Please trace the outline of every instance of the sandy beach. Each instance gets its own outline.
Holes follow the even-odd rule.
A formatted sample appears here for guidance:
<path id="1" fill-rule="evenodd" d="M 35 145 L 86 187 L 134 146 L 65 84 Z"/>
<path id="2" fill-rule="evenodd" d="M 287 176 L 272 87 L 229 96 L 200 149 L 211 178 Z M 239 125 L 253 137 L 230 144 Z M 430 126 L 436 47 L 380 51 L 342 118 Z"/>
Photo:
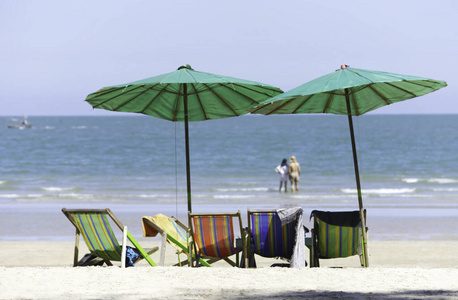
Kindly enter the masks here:
<path id="1" fill-rule="evenodd" d="M 29 242 L 1 241 L 0 246 L 0 299 L 305 299 L 309 298 L 358 299 L 416 299 L 420 298 L 435 299 L 458 299 L 458 259 L 456 255 L 458 241 L 375 241 L 369 243 L 370 267 L 366 269 L 359 267 L 357 257 L 333 260 L 321 260 L 322 268 L 304 269 L 274 268 L 269 266 L 282 261 L 257 257 L 258 269 L 245 269 L 233 268 L 224 263 L 215 264 L 215 268 L 202 268 L 170 267 L 178 259 L 171 247 L 167 248 L 165 267 L 149 267 L 144 260 L 132 268 L 122 269 L 118 266 L 108 267 L 71 267 L 73 252 L 73 242 Z M 148 247 L 161 245 L 156 239 L 140 238 L 142 245 Z M 156 253 L 152 257 L 158 263 L 160 254 Z M 80 254 L 84 254 L 86 250 L 83 245 Z"/>

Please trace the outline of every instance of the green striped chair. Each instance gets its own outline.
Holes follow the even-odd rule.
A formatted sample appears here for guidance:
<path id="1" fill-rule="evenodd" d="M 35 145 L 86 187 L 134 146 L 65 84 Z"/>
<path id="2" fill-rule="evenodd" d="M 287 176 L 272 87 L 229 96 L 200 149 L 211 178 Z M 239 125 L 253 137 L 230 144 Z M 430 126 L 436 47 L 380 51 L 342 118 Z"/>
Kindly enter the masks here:
<path id="1" fill-rule="evenodd" d="M 359 211 L 331 212 L 314 210 L 311 214 L 311 218 L 313 217 L 312 241 L 311 254 L 311 267 L 319 267 L 319 259 L 325 259 L 349 257 L 356 255 L 360 256 L 361 265 L 364 266 L 365 256 L 360 245 L 362 244 L 362 236 L 360 216 Z M 365 209 L 363 214 L 366 214 Z"/>
<path id="2" fill-rule="evenodd" d="M 76 228 L 76 234 L 74 254 L 74 261 L 73 266 L 78 266 L 79 241 L 81 234 L 87 246 L 92 255 L 103 261 L 108 265 L 112 265 L 111 261 L 120 261 L 123 268 L 126 264 L 126 243 L 128 238 L 134 247 L 140 254 L 139 258 L 133 262 L 135 263 L 144 258 L 152 267 L 156 265 L 149 255 L 157 251 L 158 247 L 150 249 L 143 249 L 127 229 L 111 211 L 110 209 L 69 209 L 63 208 L 62 211 L 64 214 Z M 112 220 L 123 233 L 123 243 L 120 245 L 111 227 L 108 217 L 110 217 Z"/>
<path id="3" fill-rule="evenodd" d="M 251 243 L 247 244 L 249 255 L 248 255 L 250 267 L 255 267 L 255 263 L 253 257 L 253 253 L 265 257 L 278 257 L 288 259 L 292 256 L 295 243 L 297 222 L 290 223 L 283 226 L 276 210 L 247 210 L 248 224 L 248 234 L 251 238 Z"/>
<path id="4" fill-rule="evenodd" d="M 245 247 L 244 231 L 242 227 L 241 214 L 239 210 L 237 213 L 212 213 L 202 214 L 188 213 L 189 219 L 189 224 L 191 224 L 191 232 L 192 242 L 191 259 L 196 258 L 196 265 L 197 267 L 201 258 L 210 259 L 214 258 L 213 262 L 221 259 L 233 266 L 238 266 L 238 256 L 235 262 L 229 259 L 230 256 L 240 253 Z M 235 240 L 233 220 L 234 218 L 238 218 L 242 240 L 242 247 L 240 248 L 235 245 Z"/>

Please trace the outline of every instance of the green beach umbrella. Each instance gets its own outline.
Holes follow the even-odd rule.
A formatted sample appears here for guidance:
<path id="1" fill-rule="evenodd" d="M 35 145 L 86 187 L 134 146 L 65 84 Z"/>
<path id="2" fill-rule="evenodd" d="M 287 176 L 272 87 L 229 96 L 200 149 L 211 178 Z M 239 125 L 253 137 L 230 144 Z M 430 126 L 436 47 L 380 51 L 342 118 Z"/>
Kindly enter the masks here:
<path id="1" fill-rule="evenodd" d="M 189 139 L 188 122 L 216 119 L 239 116 L 245 114 L 254 106 L 267 99 L 283 92 L 278 88 L 261 83 L 208 73 L 195 71 L 188 65 L 179 67 L 176 71 L 137 81 L 103 88 L 87 96 L 86 101 L 95 108 L 113 111 L 138 113 L 176 122 L 185 122 L 185 128 L 187 191 L 188 210 L 192 212 L 191 201 L 191 183 L 189 151 Z"/>
<path id="2" fill-rule="evenodd" d="M 446 86 L 446 82 L 421 77 L 352 68 L 342 64 L 341 69 L 308 82 L 298 87 L 265 101 L 250 111 L 252 113 L 268 115 L 273 114 L 329 113 L 334 114 L 347 115 L 349 123 L 359 206 L 362 224 L 364 242 L 367 240 L 366 228 L 363 207 L 359 172 L 353 125 L 352 116 L 358 116 L 386 105 L 424 95 Z M 363 251 L 367 251 L 367 246 L 365 242 Z M 368 266 L 367 259 L 364 265 Z"/>

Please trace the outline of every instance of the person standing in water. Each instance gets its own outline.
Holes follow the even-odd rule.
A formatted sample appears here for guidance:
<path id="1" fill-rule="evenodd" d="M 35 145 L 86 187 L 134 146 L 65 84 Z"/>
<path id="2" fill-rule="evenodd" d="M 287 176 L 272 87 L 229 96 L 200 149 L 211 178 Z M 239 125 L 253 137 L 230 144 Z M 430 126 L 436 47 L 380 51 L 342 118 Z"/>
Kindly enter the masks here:
<path id="1" fill-rule="evenodd" d="M 289 177 L 291 182 L 291 186 L 292 192 L 299 191 L 298 187 L 298 183 L 300 178 L 301 168 L 300 170 L 300 165 L 297 161 L 294 155 L 290 157 L 289 173 Z"/>
<path id="2" fill-rule="evenodd" d="M 280 181 L 279 192 L 281 192 L 281 190 L 284 183 L 284 189 L 286 193 L 287 191 L 287 180 L 289 172 L 289 168 L 287 162 L 287 158 L 283 159 L 281 165 L 277 166 L 275 170 L 275 172 L 279 173 L 280 177 Z"/>

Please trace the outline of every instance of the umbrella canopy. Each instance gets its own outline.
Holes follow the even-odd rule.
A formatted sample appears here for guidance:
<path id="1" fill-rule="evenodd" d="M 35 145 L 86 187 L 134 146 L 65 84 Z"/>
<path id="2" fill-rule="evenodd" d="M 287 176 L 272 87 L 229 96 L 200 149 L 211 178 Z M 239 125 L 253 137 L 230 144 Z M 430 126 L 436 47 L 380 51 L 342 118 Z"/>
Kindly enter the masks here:
<path id="1" fill-rule="evenodd" d="M 232 117 L 246 114 L 248 110 L 263 101 L 282 93 L 281 89 L 261 83 L 208 73 L 195 71 L 188 65 L 179 67 L 176 71 L 161 75 L 133 82 L 103 88 L 87 96 L 86 101 L 94 107 L 112 111 L 139 113 L 177 122 L 185 122 L 186 161 L 188 210 L 192 212 L 191 201 L 191 187 L 189 153 L 189 143 L 188 122 Z"/>
<path id="2" fill-rule="evenodd" d="M 367 251 L 367 239 L 358 164 L 353 127 L 352 116 L 357 116 L 386 105 L 424 95 L 446 86 L 446 82 L 421 77 L 351 68 L 342 64 L 341 69 L 313 80 L 282 94 L 265 101 L 249 112 L 268 115 L 273 114 L 327 113 L 347 115 L 349 123 L 357 189 L 364 244 L 364 251 Z M 364 266 L 368 266 L 367 259 Z"/>
<path id="3" fill-rule="evenodd" d="M 273 114 L 326 113 L 348 115 L 347 96 L 350 101 L 350 114 L 355 117 L 386 105 L 424 95 L 446 86 L 446 82 L 421 77 L 352 68 L 342 66 L 341 69 L 308 82 L 300 86 L 268 100 L 253 109 L 252 112 L 266 115 Z"/>

